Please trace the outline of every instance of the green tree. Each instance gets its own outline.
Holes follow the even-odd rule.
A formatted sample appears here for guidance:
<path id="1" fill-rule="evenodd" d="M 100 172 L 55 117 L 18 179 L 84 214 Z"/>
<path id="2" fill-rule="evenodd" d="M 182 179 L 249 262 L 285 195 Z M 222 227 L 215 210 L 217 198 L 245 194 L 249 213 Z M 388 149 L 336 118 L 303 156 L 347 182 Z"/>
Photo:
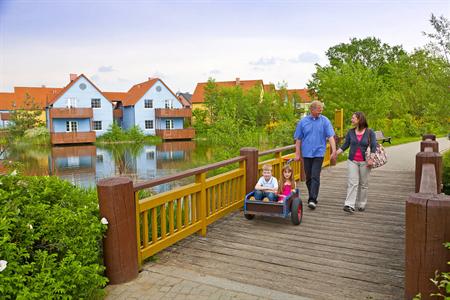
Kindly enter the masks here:
<path id="1" fill-rule="evenodd" d="M 435 28 L 435 33 L 429 33 L 423 32 L 423 34 L 431 39 L 427 47 L 431 52 L 438 55 L 442 55 L 445 59 L 447 63 L 450 63 L 449 59 L 450 53 L 450 21 L 443 16 L 437 17 L 432 13 L 430 20 L 431 25 Z"/>
<path id="2" fill-rule="evenodd" d="M 15 139 L 23 136 L 26 130 L 42 126 L 45 126 L 45 124 L 40 118 L 42 114 L 42 110 L 35 104 L 34 99 L 31 98 L 29 94 L 25 94 L 24 106 L 20 108 L 13 111 L 10 118 L 11 124 L 8 128 L 12 139 Z"/>

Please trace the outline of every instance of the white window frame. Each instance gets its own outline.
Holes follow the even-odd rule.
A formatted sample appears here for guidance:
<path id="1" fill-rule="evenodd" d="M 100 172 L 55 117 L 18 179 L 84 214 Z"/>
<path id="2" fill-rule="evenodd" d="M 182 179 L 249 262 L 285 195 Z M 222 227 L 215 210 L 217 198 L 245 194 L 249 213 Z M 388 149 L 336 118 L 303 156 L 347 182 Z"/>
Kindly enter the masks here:
<path id="1" fill-rule="evenodd" d="M 145 120 L 144 122 L 144 126 L 146 130 L 150 130 L 154 129 L 154 121 L 152 120 Z M 147 123 L 148 121 L 151 126 L 150 125 L 148 129 L 147 127 Z"/>
<path id="2" fill-rule="evenodd" d="M 102 128 L 102 121 L 100 121 L 94 120 L 92 123 L 93 130 L 96 131 L 100 131 L 104 130 Z M 96 129 L 95 126 L 96 128 L 95 124 L 100 124 L 100 129 Z"/>
<path id="3" fill-rule="evenodd" d="M 77 132 L 78 130 L 78 122 L 76 121 L 66 121 L 66 132 Z"/>
<path id="4" fill-rule="evenodd" d="M 154 160 L 155 158 L 155 151 L 149 150 L 151 151 L 146 151 L 146 159 L 149 160 Z"/>
<path id="5" fill-rule="evenodd" d="M 173 107 L 173 101 L 170 99 L 166 99 L 165 102 L 165 108 L 168 109 L 172 109 Z"/>
<path id="6" fill-rule="evenodd" d="M 165 122 L 165 126 L 166 124 L 165 128 L 166 130 L 170 130 L 174 129 L 174 124 L 173 119 L 166 119 Z"/>
<path id="7" fill-rule="evenodd" d="M 77 106 L 77 99 L 75 98 L 67 98 L 67 100 L 66 107 L 69 108 L 76 108 Z"/>
<path id="8" fill-rule="evenodd" d="M 152 109 L 153 107 L 153 99 L 144 99 L 144 108 L 147 109 Z M 148 103 L 148 108 L 147 106 Z"/>
<path id="9" fill-rule="evenodd" d="M 101 108 L 101 99 L 99 98 L 92 98 L 91 101 L 91 108 Z M 94 100 L 95 102 L 96 103 L 97 103 L 96 99 L 97 101 L 98 99 L 98 106 L 94 106 Z"/>

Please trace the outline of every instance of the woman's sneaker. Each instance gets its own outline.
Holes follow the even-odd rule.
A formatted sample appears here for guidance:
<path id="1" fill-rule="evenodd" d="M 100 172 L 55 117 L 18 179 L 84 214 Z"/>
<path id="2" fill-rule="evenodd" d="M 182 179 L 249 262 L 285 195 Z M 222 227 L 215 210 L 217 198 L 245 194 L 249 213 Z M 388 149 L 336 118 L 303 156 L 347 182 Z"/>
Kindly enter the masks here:
<path id="1" fill-rule="evenodd" d="M 350 213 L 354 213 L 355 211 L 356 210 L 352 207 L 347 205 L 345 205 L 343 209 L 345 211 Z"/>

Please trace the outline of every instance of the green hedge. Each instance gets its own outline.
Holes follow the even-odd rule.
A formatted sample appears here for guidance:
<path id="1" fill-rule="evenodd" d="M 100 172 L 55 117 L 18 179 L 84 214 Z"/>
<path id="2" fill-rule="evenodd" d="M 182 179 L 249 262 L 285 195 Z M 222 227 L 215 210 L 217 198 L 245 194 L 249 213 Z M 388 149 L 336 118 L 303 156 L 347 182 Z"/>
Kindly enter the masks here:
<path id="1" fill-rule="evenodd" d="M 104 293 L 102 288 L 107 282 L 107 278 L 103 276 L 104 268 L 101 257 L 101 240 L 107 226 L 100 223 L 96 193 L 92 190 L 88 191 L 77 188 L 67 182 L 54 177 L 26 177 L 13 174 L 0 177 L 0 294 L 2 299 L 87 299 L 101 298 Z"/>
<path id="2" fill-rule="evenodd" d="M 443 155 L 443 176 L 442 180 L 443 184 L 443 192 L 448 195 L 450 195 L 450 150 L 448 151 L 446 151 Z"/>

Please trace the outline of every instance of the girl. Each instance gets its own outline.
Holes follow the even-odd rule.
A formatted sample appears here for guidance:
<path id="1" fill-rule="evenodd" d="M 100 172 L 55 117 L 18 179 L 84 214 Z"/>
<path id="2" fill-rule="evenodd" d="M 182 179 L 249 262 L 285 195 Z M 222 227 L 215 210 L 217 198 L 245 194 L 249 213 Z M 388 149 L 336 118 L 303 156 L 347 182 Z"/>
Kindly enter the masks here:
<path id="1" fill-rule="evenodd" d="M 346 135 L 344 144 L 337 151 L 338 155 L 350 147 L 350 151 L 347 163 L 348 165 L 348 180 L 347 195 L 343 210 L 352 214 L 357 209 L 360 211 L 364 211 L 367 203 L 368 180 L 373 162 L 373 158 L 377 145 L 376 137 L 374 131 L 369 129 L 365 116 L 362 112 L 355 112 L 352 116 L 351 122 L 354 128 L 349 130 Z M 370 159 L 366 160 L 365 154 L 368 147 L 371 147 L 371 155 Z"/>
<path id="2" fill-rule="evenodd" d="M 282 175 L 280 181 L 278 195 L 278 202 L 281 203 L 290 195 L 293 189 L 295 189 L 296 185 L 296 184 L 293 177 L 293 172 L 292 168 L 288 165 L 285 165 L 282 170 Z"/>

